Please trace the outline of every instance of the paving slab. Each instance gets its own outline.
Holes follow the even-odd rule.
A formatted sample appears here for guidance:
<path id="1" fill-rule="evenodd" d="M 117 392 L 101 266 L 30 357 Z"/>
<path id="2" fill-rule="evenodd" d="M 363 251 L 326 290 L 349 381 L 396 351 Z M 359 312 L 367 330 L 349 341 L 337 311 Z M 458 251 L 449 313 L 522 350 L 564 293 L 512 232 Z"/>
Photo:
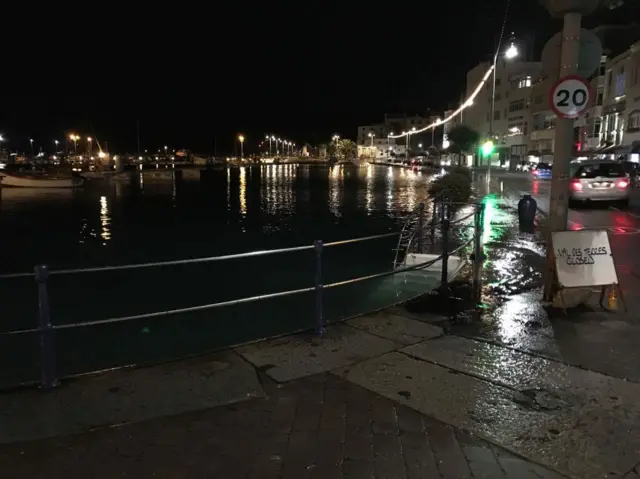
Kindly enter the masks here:
<path id="1" fill-rule="evenodd" d="M 117 371 L 65 381 L 56 389 L 50 392 L 29 389 L 0 394 L 0 443 L 5 443 L 79 433 L 96 428 L 138 421 L 228 404 L 265 395 L 253 367 L 233 352 L 224 352 L 155 366 Z"/>
<path id="2" fill-rule="evenodd" d="M 456 364 L 462 371 L 450 369 L 397 352 L 392 352 L 334 372 L 341 377 L 451 425 L 464 429 L 540 464 L 577 478 L 601 478 L 616 474 L 623 475 L 640 462 L 640 438 L 634 433 L 640 426 L 640 408 L 633 402 L 640 392 L 635 384 L 629 383 L 627 388 L 623 381 L 592 373 L 590 377 L 596 383 L 591 387 L 599 393 L 588 394 L 587 371 L 578 371 L 563 377 L 564 368 L 558 368 L 558 380 L 548 385 L 549 389 L 515 389 L 492 381 L 497 378 L 503 383 L 523 387 L 530 386 L 519 370 L 523 367 L 531 367 L 528 373 L 541 378 L 549 377 L 543 371 L 537 370 L 522 359 L 503 355 L 496 359 L 505 363 L 491 368 L 482 358 L 474 357 L 481 365 L 471 370 L 463 360 Z M 511 382 L 503 378 L 509 368 L 518 376 Z M 437 339 L 420 344 L 426 349 L 443 340 Z M 562 381 L 569 381 L 564 390 L 555 391 L 553 385 L 562 386 Z M 495 375 L 490 381 L 481 378 Z M 413 354 L 419 348 L 411 346 Z"/>
<path id="3" fill-rule="evenodd" d="M 362 478 L 421 479 L 481 478 L 494 479 L 561 479 L 559 475 L 493 446 L 470 434 L 437 421 L 330 374 L 324 374 L 273 386 L 268 378 L 263 378 L 269 396 L 227 406 L 92 431 L 84 434 L 0 446 L 0 476 L 4 479 L 61 479 L 76 478 L 109 479 L 125 477 L 140 479 L 154 478 L 285 479 L 347 479 Z"/>
<path id="4" fill-rule="evenodd" d="M 274 339 L 243 346 L 234 350 L 248 361 L 277 381 L 284 382 L 328 371 L 360 361 L 400 348 L 402 345 L 345 325 L 333 325 L 328 328 L 326 334 L 321 338 L 307 334 L 301 334 Z"/>
<path id="5" fill-rule="evenodd" d="M 444 333 L 441 328 L 419 321 L 385 311 L 380 312 L 358 317 L 351 320 L 347 321 L 348 325 L 367 332 L 371 334 L 385 338 L 400 344 L 411 345 L 424 340 L 440 336 Z"/>

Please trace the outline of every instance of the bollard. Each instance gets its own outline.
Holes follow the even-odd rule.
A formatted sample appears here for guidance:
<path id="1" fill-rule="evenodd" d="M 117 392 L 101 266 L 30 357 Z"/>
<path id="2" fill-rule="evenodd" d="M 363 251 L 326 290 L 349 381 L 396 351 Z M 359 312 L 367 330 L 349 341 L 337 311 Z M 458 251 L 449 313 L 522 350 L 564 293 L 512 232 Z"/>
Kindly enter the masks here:
<path id="1" fill-rule="evenodd" d="M 481 203 L 476 205 L 474 217 L 474 242 L 473 261 L 472 284 L 472 292 L 474 301 L 479 302 L 481 294 L 480 295 L 482 284 L 482 266 L 484 259 L 482 248 L 482 231 L 484 208 L 484 204 Z"/>
<path id="2" fill-rule="evenodd" d="M 448 296 L 449 289 L 448 284 L 448 262 L 449 254 L 448 250 L 449 218 L 449 213 L 450 205 L 442 203 L 441 206 L 441 220 L 442 242 L 442 261 L 441 284 L 441 294 Z"/>
<path id="3" fill-rule="evenodd" d="M 425 204 L 420 202 L 419 208 L 418 229 L 418 253 L 423 253 L 423 238 L 424 218 L 424 214 Z"/>
<path id="4" fill-rule="evenodd" d="M 323 313 L 323 295 L 322 272 L 322 261 L 323 243 L 320 239 L 314 242 L 314 247 L 316 262 L 315 287 L 315 328 L 317 336 L 322 336 L 325 332 Z"/>
<path id="5" fill-rule="evenodd" d="M 49 275 L 49 271 L 47 265 L 39 265 L 34 268 L 35 276 L 38 288 L 38 302 L 41 358 L 41 389 L 46 391 L 51 390 L 56 387 L 59 383 L 57 376 L 55 351 L 54 342 L 54 332 L 51 321 L 47 286 L 47 282 Z"/>
<path id="6" fill-rule="evenodd" d="M 537 204 L 530 194 L 524 194 L 518 204 L 518 218 L 520 231 L 526 233 L 534 233 L 535 229 L 535 218 L 537 210 Z"/>

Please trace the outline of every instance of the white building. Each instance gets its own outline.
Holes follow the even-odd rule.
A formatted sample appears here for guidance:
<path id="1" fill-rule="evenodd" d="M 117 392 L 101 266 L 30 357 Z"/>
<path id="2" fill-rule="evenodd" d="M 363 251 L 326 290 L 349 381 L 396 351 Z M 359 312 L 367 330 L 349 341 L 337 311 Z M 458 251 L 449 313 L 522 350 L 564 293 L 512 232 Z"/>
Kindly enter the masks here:
<path id="1" fill-rule="evenodd" d="M 625 70 L 627 73 L 627 81 L 625 86 L 626 106 L 624 119 L 625 123 L 625 127 L 622 144 L 629 147 L 628 153 L 632 161 L 640 161 L 640 41 L 631 46 L 629 50 L 629 55 L 626 60 Z"/>
<path id="2" fill-rule="evenodd" d="M 479 133 L 482 139 L 488 139 L 491 133 L 500 155 L 494 155 L 493 162 L 497 164 L 498 158 L 504 165 L 510 159 L 513 165 L 525 158 L 529 147 L 531 92 L 533 85 L 540 75 L 541 67 L 540 62 L 529 62 L 499 58 L 496 65 L 495 92 L 493 111 L 493 121 L 491 121 L 493 82 L 491 75 L 475 99 L 473 105 L 465 111 L 462 122 Z M 490 67 L 490 62 L 482 62 L 467 73 L 466 97 L 470 97 Z"/>
<path id="3" fill-rule="evenodd" d="M 637 161 L 640 150 L 640 42 L 631 45 L 629 49 L 607 62 L 604 84 L 604 99 L 602 111 L 602 124 L 601 143 L 605 145 L 604 153 L 610 154 L 612 158 L 630 155 L 634 155 L 631 159 Z"/>

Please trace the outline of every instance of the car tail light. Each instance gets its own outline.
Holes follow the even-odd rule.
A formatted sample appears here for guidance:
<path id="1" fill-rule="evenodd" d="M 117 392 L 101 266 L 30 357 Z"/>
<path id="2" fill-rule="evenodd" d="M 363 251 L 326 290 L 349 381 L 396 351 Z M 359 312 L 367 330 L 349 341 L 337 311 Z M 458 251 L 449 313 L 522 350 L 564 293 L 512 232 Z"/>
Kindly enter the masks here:
<path id="1" fill-rule="evenodd" d="M 626 180 L 621 180 L 617 182 L 617 186 L 620 188 L 626 188 L 629 184 L 630 183 Z"/>
<path id="2" fill-rule="evenodd" d="M 538 170 L 533 170 L 532 172 L 534 176 L 537 176 L 538 174 Z"/>
<path id="3" fill-rule="evenodd" d="M 579 180 L 573 180 L 571 184 L 572 189 L 575 191 L 581 191 L 583 188 L 583 186 Z"/>

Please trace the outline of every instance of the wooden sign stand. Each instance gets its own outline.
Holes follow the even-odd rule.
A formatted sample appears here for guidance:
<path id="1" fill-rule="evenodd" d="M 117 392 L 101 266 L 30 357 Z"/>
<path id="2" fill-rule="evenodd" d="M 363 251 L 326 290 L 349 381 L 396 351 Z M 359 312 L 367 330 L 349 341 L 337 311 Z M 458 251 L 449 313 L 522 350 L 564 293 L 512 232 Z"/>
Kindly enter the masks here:
<path id="1" fill-rule="evenodd" d="M 561 303 L 564 314 L 567 315 L 567 309 L 564 294 L 564 290 L 579 289 L 590 289 L 587 298 L 594 292 L 600 291 L 599 304 L 604 310 L 610 311 L 614 311 L 619 308 L 614 309 L 605 306 L 605 302 L 607 290 L 611 292 L 617 292 L 624 309 L 624 313 L 628 311 L 622 290 L 619 285 L 618 278 L 617 269 L 613 260 L 613 254 L 611 250 L 608 231 L 604 230 L 579 230 L 574 233 L 590 234 L 594 234 L 594 239 L 598 234 L 602 235 L 603 232 L 606 236 L 606 246 L 601 242 L 599 247 L 595 246 L 599 243 L 592 243 L 590 247 L 584 248 L 573 248 L 570 254 L 568 246 L 561 251 L 561 256 L 565 256 L 576 253 L 577 255 L 572 263 L 566 263 L 575 266 L 588 265 L 594 265 L 595 261 L 592 255 L 596 256 L 605 255 L 608 249 L 608 255 L 611 259 L 611 263 L 607 266 L 613 271 L 613 275 L 609 274 L 607 279 L 611 280 L 603 284 L 581 284 L 569 287 L 565 287 L 561 281 L 558 272 L 559 259 L 556 254 L 556 249 L 552 240 L 552 252 L 554 268 L 554 275 L 558 288 L 557 293 Z M 573 233 L 575 232 L 562 232 L 565 233 Z"/>

